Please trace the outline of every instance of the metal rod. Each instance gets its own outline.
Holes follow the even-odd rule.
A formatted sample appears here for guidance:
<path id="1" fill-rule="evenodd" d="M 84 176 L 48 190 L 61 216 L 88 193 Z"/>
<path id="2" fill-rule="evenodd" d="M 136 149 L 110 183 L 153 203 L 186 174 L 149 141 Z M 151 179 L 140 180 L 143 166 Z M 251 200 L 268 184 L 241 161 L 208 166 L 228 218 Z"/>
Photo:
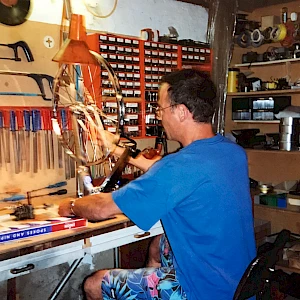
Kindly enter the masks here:
<path id="1" fill-rule="evenodd" d="M 83 257 L 82 257 L 78 259 L 75 259 L 69 269 L 65 275 L 54 290 L 51 295 L 48 299 L 48 300 L 52 300 L 56 299 L 59 294 L 62 290 L 67 282 L 73 274 L 83 259 Z"/>

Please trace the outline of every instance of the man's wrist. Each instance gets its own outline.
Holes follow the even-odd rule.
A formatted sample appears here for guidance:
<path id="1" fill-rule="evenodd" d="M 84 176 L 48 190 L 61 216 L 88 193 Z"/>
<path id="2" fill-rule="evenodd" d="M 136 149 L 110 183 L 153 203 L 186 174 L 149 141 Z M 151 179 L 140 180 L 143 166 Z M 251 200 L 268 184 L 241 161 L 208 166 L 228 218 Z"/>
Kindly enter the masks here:
<path id="1" fill-rule="evenodd" d="M 70 200 L 70 205 L 69 209 L 70 207 L 71 216 L 76 216 L 76 214 L 74 210 L 75 206 L 75 204 L 76 200 Z"/>

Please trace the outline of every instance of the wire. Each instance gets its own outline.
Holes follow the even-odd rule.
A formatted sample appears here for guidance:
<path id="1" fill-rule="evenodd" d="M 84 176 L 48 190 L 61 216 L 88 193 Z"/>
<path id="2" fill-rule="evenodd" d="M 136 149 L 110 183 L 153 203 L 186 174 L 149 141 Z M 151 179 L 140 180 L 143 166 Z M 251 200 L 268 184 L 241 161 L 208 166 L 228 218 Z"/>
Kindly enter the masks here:
<path id="1" fill-rule="evenodd" d="M 83 0 L 84 4 L 85 5 L 87 10 L 93 15 L 96 17 L 101 18 L 107 18 L 113 14 L 117 6 L 118 0 L 115 0 L 114 5 L 110 13 L 109 13 L 105 15 L 100 15 L 96 13 L 91 9 L 90 5 L 86 3 L 86 0 Z"/>

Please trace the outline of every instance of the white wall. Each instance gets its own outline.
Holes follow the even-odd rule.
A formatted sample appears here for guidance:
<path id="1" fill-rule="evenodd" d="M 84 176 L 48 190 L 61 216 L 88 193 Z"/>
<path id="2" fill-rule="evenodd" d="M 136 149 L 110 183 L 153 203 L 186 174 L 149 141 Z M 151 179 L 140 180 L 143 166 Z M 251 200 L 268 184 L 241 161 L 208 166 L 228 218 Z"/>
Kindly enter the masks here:
<path id="1" fill-rule="evenodd" d="M 112 8 L 115 0 L 71 0 L 73 13 L 85 15 L 87 28 L 99 31 L 104 31 L 136 36 L 140 36 L 140 30 L 144 28 L 150 28 L 159 30 L 161 35 L 169 33 L 168 27 L 171 26 L 175 27 L 179 35 L 179 39 L 191 39 L 201 41 L 206 41 L 206 35 L 208 16 L 207 10 L 205 8 L 195 5 L 173 0 L 119 0 L 115 11 L 110 17 L 103 19 L 95 17 L 89 12 L 88 12 L 84 3 L 93 5 L 96 11 L 107 15 Z M 34 0 L 32 3 L 32 11 L 29 20 L 53 24 L 61 24 L 63 0 Z"/>

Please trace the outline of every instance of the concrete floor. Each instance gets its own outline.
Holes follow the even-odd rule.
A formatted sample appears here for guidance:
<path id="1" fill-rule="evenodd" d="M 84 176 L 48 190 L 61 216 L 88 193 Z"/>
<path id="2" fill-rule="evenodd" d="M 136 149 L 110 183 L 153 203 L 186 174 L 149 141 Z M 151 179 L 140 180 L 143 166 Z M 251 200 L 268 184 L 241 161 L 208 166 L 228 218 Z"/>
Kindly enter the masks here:
<path id="1" fill-rule="evenodd" d="M 68 263 L 38 271 L 17 278 L 17 289 L 19 300 L 45 300 L 49 298 L 55 288 L 59 283 L 61 279 L 69 268 L 69 264 Z M 81 263 L 56 299 L 59 300 L 82 300 L 82 290 L 81 286 L 85 277 L 99 269 L 112 268 L 114 264 L 113 261 L 113 250 L 109 250 L 98 254 L 93 257 L 89 256 L 86 256 Z M 0 282 L 0 300 L 5 300 L 7 295 L 6 282 Z"/>

